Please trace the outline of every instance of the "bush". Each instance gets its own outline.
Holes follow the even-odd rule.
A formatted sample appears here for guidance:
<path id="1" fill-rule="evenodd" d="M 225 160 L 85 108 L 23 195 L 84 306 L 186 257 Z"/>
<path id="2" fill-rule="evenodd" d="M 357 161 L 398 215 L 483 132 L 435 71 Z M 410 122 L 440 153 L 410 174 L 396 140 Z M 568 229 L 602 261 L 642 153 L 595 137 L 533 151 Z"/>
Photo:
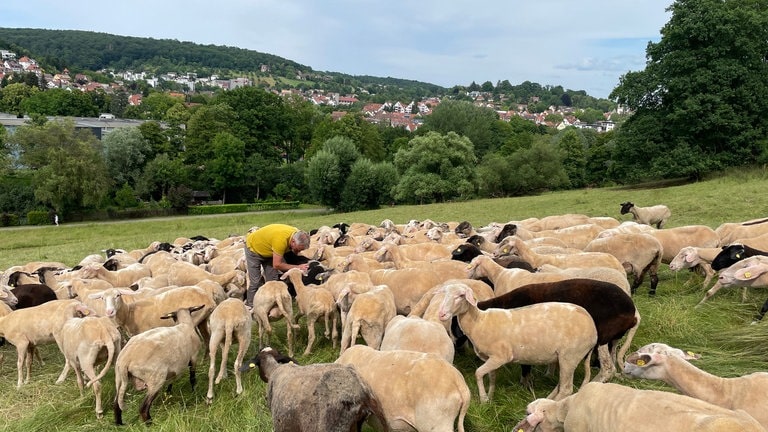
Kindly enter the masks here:
<path id="1" fill-rule="evenodd" d="M 27 213 L 27 225 L 48 225 L 53 223 L 48 211 L 31 211 Z"/>
<path id="2" fill-rule="evenodd" d="M 0 226 L 6 227 L 9 226 L 18 226 L 19 224 L 19 219 L 18 215 L 10 213 L 4 213 L 0 214 Z"/>

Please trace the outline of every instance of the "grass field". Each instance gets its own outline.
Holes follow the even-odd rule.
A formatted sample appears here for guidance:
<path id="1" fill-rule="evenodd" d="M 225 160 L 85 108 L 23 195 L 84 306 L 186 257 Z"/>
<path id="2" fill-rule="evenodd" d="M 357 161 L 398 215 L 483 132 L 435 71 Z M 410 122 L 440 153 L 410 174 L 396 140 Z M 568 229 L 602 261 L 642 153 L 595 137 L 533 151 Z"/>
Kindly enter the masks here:
<path id="1" fill-rule="evenodd" d="M 768 216 L 768 171 L 757 169 L 681 186 L 641 189 L 592 189 L 542 194 L 538 196 L 414 206 L 395 206 L 373 211 L 342 214 L 313 210 L 296 213 L 285 212 L 145 220 L 125 222 L 69 224 L 65 221 L 61 226 L 0 229 L 0 269 L 32 261 L 60 261 L 71 267 L 85 256 L 110 247 L 128 249 L 144 248 L 153 240 L 167 241 L 199 234 L 220 239 L 232 234 L 243 234 L 250 226 L 281 222 L 307 229 L 338 222 L 362 222 L 376 224 L 387 218 L 399 223 L 428 218 L 437 221 L 469 221 L 474 225 L 567 213 L 581 213 L 593 216 L 611 216 L 624 221 L 629 217 L 619 215 L 619 203 L 629 200 L 641 206 L 665 203 L 673 211 L 668 227 L 701 224 L 716 228 L 719 224 Z M 742 304 L 739 290 L 723 289 L 701 308 L 693 308 L 703 296 L 700 277 L 686 272 L 672 273 L 664 264 L 656 297 L 647 296 L 647 280 L 634 298 L 642 318 L 632 349 L 651 342 L 662 342 L 702 354 L 697 366 L 718 376 L 735 376 L 768 369 L 765 324 L 748 325 L 768 294 L 762 290 L 751 290 L 748 301 Z M 6 357 L 0 366 L 0 429 L 7 431 L 146 431 L 137 414 L 143 393 L 130 390 L 124 415 L 125 427 L 114 427 L 111 404 L 114 393 L 114 374 L 109 372 L 103 382 L 105 419 L 95 419 L 93 396 L 88 390 L 80 396 L 72 373 L 64 384 L 54 385 L 64 361 L 54 344 L 41 348 L 45 365 L 34 362 L 31 382 L 16 391 L 15 349 L 6 345 L 0 351 Z M 186 374 L 176 381 L 171 392 L 157 398 L 152 408 L 153 430 L 162 431 L 269 431 L 272 423 L 264 399 L 264 385 L 255 373 L 244 376 L 245 393 L 235 398 L 233 376 L 218 386 L 212 406 L 205 405 L 208 359 L 200 358 L 197 388 L 191 390 Z M 535 368 L 535 395 L 519 385 L 520 367 L 510 364 L 499 370 L 495 397 L 489 404 L 479 404 L 473 372 L 481 363 L 469 347 L 457 353 L 455 365 L 463 373 L 474 397 L 465 423 L 466 431 L 509 431 L 524 414 L 526 404 L 537 397 L 544 397 L 555 385 L 555 377 L 545 375 L 545 368 Z M 312 356 L 297 356 L 301 363 L 332 362 L 338 356 L 328 341 L 320 337 Z M 658 382 L 631 380 L 619 377 L 613 381 L 638 388 L 674 390 Z M 299 330 L 296 353 L 301 353 L 306 339 L 306 330 Z M 580 369 L 574 382 L 582 382 Z M 257 346 L 252 343 L 249 353 L 255 353 Z M 284 334 L 284 328 L 278 327 L 276 335 Z M 273 337 L 276 347 L 283 343 Z"/>

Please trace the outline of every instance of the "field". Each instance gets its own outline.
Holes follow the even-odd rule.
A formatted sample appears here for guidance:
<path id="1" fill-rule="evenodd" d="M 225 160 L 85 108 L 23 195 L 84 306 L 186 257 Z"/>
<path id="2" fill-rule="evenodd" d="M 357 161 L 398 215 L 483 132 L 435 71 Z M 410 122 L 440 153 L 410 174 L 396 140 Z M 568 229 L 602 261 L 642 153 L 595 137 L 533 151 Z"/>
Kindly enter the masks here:
<path id="1" fill-rule="evenodd" d="M 757 169 L 684 185 L 658 188 L 634 189 L 607 188 L 550 193 L 537 196 L 415 206 L 395 206 L 372 211 L 342 214 L 310 209 L 295 213 L 281 212 L 98 223 L 68 224 L 64 220 L 61 226 L 9 228 L 0 230 L 0 269 L 32 261 L 60 261 L 71 267 L 85 256 L 109 248 L 137 249 L 146 247 L 152 240 L 171 241 L 178 237 L 201 235 L 217 238 L 244 234 L 249 227 L 274 222 L 288 223 L 307 229 L 338 222 L 362 222 L 376 224 L 387 218 L 399 223 L 428 218 L 437 221 L 469 221 L 474 225 L 567 213 L 579 213 L 629 220 L 619 214 L 619 203 L 630 200 L 639 206 L 665 203 L 673 211 L 668 227 L 701 224 L 714 228 L 722 223 L 748 220 L 768 216 L 768 171 Z M 750 290 L 748 301 L 742 303 L 740 290 L 723 289 L 700 308 L 693 308 L 703 296 L 702 278 L 689 272 L 673 273 L 663 264 L 656 297 L 647 296 L 647 280 L 634 297 L 642 318 L 632 349 L 651 342 L 662 342 L 703 355 L 696 365 L 712 374 L 730 377 L 767 369 L 765 324 L 749 325 L 768 294 L 762 290 Z M 53 344 L 41 348 L 45 365 L 34 362 L 31 382 L 16 391 L 15 349 L 7 345 L 0 349 L 6 358 L 0 365 L 0 429 L 7 431 L 146 431 L 137 414 L 143 393 L 130 390 L 122 428 L 113 427 L 111 404 L 114 393 L 114 374 L 109 372 L 103 382 L 105 417 L 99 421 L 95 418 L 92 392 L 79 393 L 72 373 L 62 385 L 53 384 L 64 362 Z M 244 375 L 244 393 L 235 398 L 233 375 L 217 387 L 213 405 L 205 405 L 208 359 L 202 358 L 198 367 L 198 385 L 192 390 L 186 375 L 176 381 L 171 392 L 157 398 L 152 408 L 154 431 L 214 431 L 271 430 L 271 419 L 264 400 L 265 387 L 256 374 Z M 465 423 L 466 431 L 509 431 L 523 416 L 527 402 L 546 395 L 555 385 L 554 377 L 546 375 L 545 368 L 534 368 L 535 395 L 519 385 L 520 366 L 508 365 L 499 371 L 495 396 L 489 404 L 479 404 L 473 371 L 481 364 L 469 346 L 457 353 L 455 364 L 464 375 L 474 397 Z M 332 362 L 338 354 L 320 335 L 311 357 L 297 356 L 301 363 Z M 620 377 L 612 381 L 633 387 L 674 390 L 658 382 L 631 380 Z M 297 353 L 301 353 L 306 342 L 306 329 L 297 335 Z M 275 345 L 282 348 L 283 327 L 277 327 Z M 255 342 L 248 351 L 251 355 L 258 349 Z M 579 369 L 575 382 L 578 386 L 582 376 Z"/>

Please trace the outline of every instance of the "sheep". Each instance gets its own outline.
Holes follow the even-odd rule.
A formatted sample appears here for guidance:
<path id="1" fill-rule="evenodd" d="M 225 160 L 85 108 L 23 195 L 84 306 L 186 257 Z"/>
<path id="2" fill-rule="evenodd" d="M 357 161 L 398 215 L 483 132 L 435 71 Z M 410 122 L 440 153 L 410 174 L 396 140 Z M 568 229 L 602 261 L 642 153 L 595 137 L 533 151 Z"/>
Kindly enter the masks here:
<path id="1" fill-rule="evenodd" d="M 653 390 L 640 390 L 618 384 L 593 382 L 585 384 L 577 393 L 562 400 L 537 399 L 527 405 L 527 416 L 511 429 L 520 432 L 540 431 L 545 432 L 565 431 L 582 432 L 644 432 L 650 430 L 661 430 L 669 432 L 688 432 L 694 430 L 698 432 L 761 432 L 766 431 L 757 421 L 743 411 L 731 411 L 694 398 L 668 392 Z"/>
<path id="2" fill-rule="evenodd" d="M 6 305 L 11 308 L 15 308 L 18 303 L 18 299 L 15 295 L 12 289 L 8 286 L 0 285 L 0 300 Z"/>
<path id="3" fill-rule="evenodd" d="M 768 218 L 764 218 L 738 223 L 724 223 L 717 227 L 715 231 L 719 237 L 721 245 L 727 245 L 733 243 L 738 239 L 747 238 L 753 238 L 768 233 Z"/>
<path id="4" fill-rule="evenodd" d="M 17 300 L 15 308 L 20 309 L 32 307 L 40 305 L 50 301 L 57 300 L 58 297 L 53 289 L 44 284 L 22 284 L 13 288 L 13 293 Z"/>
<path id="5" fill-rule="evenodd" d="M 635 222 L 642 224 L 651 225 L 651 226 L 655 225 L 657 229 L 661 229 L 671 216 L 671 211 L 666 205 L 656 205 L 649 207 L 639 207 L 628 201 L 621 204 L 620 213 L 623 215 L 631 213 Z"/>
<path id="6" fill-rule="evenodd" d="M 657 229 L 649 225 L 641 224 L 634 221 L 623 221 L 619 226 L 612 228 L 608 228 L 599 233 L 597 236 L 599 238 L 607 237 L 612 235 L 624 233 L 637 233 L 635 234 L 644 233 L 652 233 Z"/>
<path id="7" fill-rule="evenodd" d="M 763 260 L 758 257 L 766 257 L 765 253 L 740 245 L 732 245 L 724 247 L 712 261 L 712 270 L 721 270 L 718 280 L 713 287 L 706 292 L 704 297 L 697 306 L 702 304 L 722 288 L 730 286 L 739 286 L 743 287 L 742 294 L 742 301 L 747 301 L 747 287 L 761 287 L 766 285 L 766 279 L 758 277 L 763 273 L 761 266 L 757 266 L 753 270 L 741 271 L 737 277 L 735 272 L 748 266 L 756 265 Z M 748 259 L 752 261 L 745 266 L 742 262 Z"/>
<path id="8" fill-rule="evenodd" d="M 240 277 L 244 278 L 242 270 L 233 269 L 223 274 L 217 274 L 211 273 L 199 267 L 183 261 L 179 261 L 171 265 L 168 270 L 168 280 L 169 284 L 182 286 L 189 285 L 194 285 L 203 280 L 210 280 L 215 282 L 222 286 L 225 286 Z"/>
<path id="9" fill-rule="evenodd" d="M 383 423 L 385 418 L 379 403 L 374 396 L 372 391 L 353 366 L 334 363 L 317 363 L 300 367 L 293 358 L 284 355 L 270 347 L 266 347 L 247 363 L 240 368 L 244 371 L 258 369 L 261 380 L 267 383 L 266 398 L 272 418 L 273 432 L 292 432 L 296 431 L 313 432 L 345 432 L 360 431 L 364 422 L 369 416 L 373 416 Z"/>
<path id="10" fill-rule="evenodd" d="M 509 249 L 508 253 L 518 255 L 535 268 L 548 264 L 563 268 L 572 267 L 593 267 L 597 266 L 604 267 L 613 268 L 621 271 L 625 271 L 621 262 L 614 256 L 610 254 L 601 252 L 585 252 L 578 254 L 566 254 L 554 255 L 538 254 L 532 250 L 524 241 L 514 238 L 509 244 Z"/>
<path id="11" fill-rule="evenodd" d="M 563 302 L 576 304 L 584 308 L 592 318 L 597 332 L 597 341 L 600 367 L 600 371 L 594 380 L 602 382 L 613 377 L 618 359 L 619 367 L 640 323 L 640 315 L 630 295 L 617 286 L 606 282 L 587 279 L 568 279 L 563 281 L 533 284 L 522 286 L 508 293 L 477 303 L 477 308 L 484 311 L 493 308 L 511 309 L 546 302 Z M 626 335 L 626 340 L 620 349 L 617 342 Z M 609 344 L 612 348 L 609 352 Z"/>
<path id="12" fill-rule="evenodd" d="M 518 229 L 519 234 L 501 241 L 497 250 L 503 248 L 502 244 L 506 244 L 506 242 L 516 238 L 530 242 L 538 238 L 551 238 L 558 239 L 568 247 L 581 250 L 592 240 L 605 230 L 602 226 L 590 223 L 571 226 L 554 230 L 550 230 L 535 232 L 531 232 L 530 237 L 521 235 Z M 552 244 L 552 240 L 547 240 L 547 243 Z M 563 246 L 559 243 L 554 245 L 559 246 Z"/>
<path id="13" fill-rule="evenodd" d="M 74 369 L 79 390 L 82 395 L 83 385 L 83 372 L 89 380 L 85 386 L 93 386 L 95 401 L 95 410 L 97 418 L 101 419 L 103 415 L 101 396 L 101 380 L 105 375 L 122 348 L 122 338 L 115 323 L 108 317 L 87 316 L 82 318 L 69 318 L 62 327 L 60 333 L 61 344 L 60 348 L 65 359 L 65 366 L 56 382 L 58 384 L 65 380 L 70 366 Z M 100 362 L 104 362 L 104 366 L 97 375 L 95 365 Z"/>
<path id="14" fill-rule="evenodd" d="M 471 289 L 461 283 L 444 287 L 446 295 L 439 311 L 440 319 L 445 321 L 457 315 L 460 327 L 471 342 L 477 355 L 484 363 L 475 372 L 480 401 L 485 404 L 491 399 L 495 388 L 495 370 L 511 361 L 526 364 L 551 364 L 556 362 L 559 367 L 559 383 L 549 396 L 558 400 L 572 394 L 574 372 L 578 364 L 584 360 L 585 382 L 589 374 L 589 354 L 597 343 L 597 331 L 593 320 L 587 311 L 575 304 L 554 302 L 542 303 L 509 310 L 499 309 L 479 310 Z M 483 377 L 489 374 L 489 389 L 486 395 Z"/>
<path id="15" fill-rule="evenodd" d="M 672 228 L 655 230 L 649 233 L 659 241 L 663 247 L 663 251 L 662 262 L 669 264 L 683 247 L 692 246 L 706 248 L 712 248 L 720 246 L 720 241 L 714 230 L 707 226 L 701 225 L 688 225 Z"/>
<path id="16" fill-rule="evenodd" d="M 198 355 L 202 342 L 195 329 L 192 313 L 206 307 L 202 305 L 180 308 L 175 311 L 162 315 L 161 319 L 172 319 L 176 324 L 171 327 L 158 327 L 133 336 L 125 345 L 118 356 L 115 365 L 115 381 L 116 395 L 113 406 L 116 425 L 122 425 L 122 412 L 125 407 L 124 397 L 130 380 L 138 391 L 146 389 L 147 393 L 142 403 L 139 411 L 142 421 L 146 424 L 151 423 L 150 407 L 164 384 L 179 376 L 188 366 L 190 383 L 193 389 L 196 383 L 195 369 Z"/>
<path id="17" fill-rule="evenodd" d="M 339 364 L 353 365 L 360 376 L 371 388 L 374 396 L 380 403 L 385 419 L 384 430 L 401 431 L 419 431 L 452 432 L 456 430 L 464 432 L 464 420 L 470 404 L 470 391 L 461 373 L 451 364 L 436 355 L 403 350 L 389 351 L 378 351 L 363 344 L 348 348 L 335 362 Z"/>
<path id="18" fill-rule="evenodd" d="M 123 269 L 115 271 L 110 271 L 98 264 L 91 264 L 82 268 L 82 278 L 98 278 L 107 281 L 116 287 L 129 287 L 139 279 L 146 276 L 151 276 L 151 271 L 148 266 L 139 263 L 135 263 Z"/>
<path id="19" fill-rule="evenodd" d="M 29 381 L 31 370 L 32 356 L 36 346 L 53 342 L 61 347 L 59 334 L 62 326 L 67 319 L 78 316 L 90 314 L 90 310 L 82 303 L 77 300 L 53 300 L 43 304 L 23 309 L 18 309 L 0 318 L 0 335 L 17 348 L 17 389 Z M 26 369 L 26 375 L 22 372 Z"/>
<path id="20" fill-rule="evenodd" d="M 380 351 L 407 350 L 435 354 L 453 364 L 455 350 L 453 342 L 442 324 L 433 321 L 429 321 L 419 317 L 397 315 L 390 320 L 385 329 L 383 338 L 380 347 Z"/>
<path id="21" fill-rule="evenodd" d="M 745 287 L 768 287 L 768 256 L 756 255 L 737 262 L 720 272 L 717 284 L 706 293 L 704 298 L 700 301 L 699 306 L 722 287 L 738 286 Z M 764 314 L 762 309 L 757 318 L 758 321 L 762 319 Z"/>
<path id="22" fill-rule="evenodd" d="M 302 278 L 303 272 L 298 268 L 291 268 L 281 276 L 281 280 L 290 279 L 296 291 L 296 301 L 299 309 L 299 313 L 296 317 L 300 314 L 305 316 L 308 330 L 308 340 L 306 348 L 303 354 L 305 356 L 309 355 L 315 340 L 315 322 L 322 316 L 325 326 L 324 336 L 331 339 L 333 347 L 335 349 L 338 336 L 337 329 L 337 311 L 334 298 L 330 291 L 324 288 L 314 285 L 307 286 L 303 283 Z"/>
<path id="23" fill-rule="evenodd" d="M 272 328 L 270 324 L 270 320 L 277 320 L 284 317 L 286 322 L 286 334 L 289 356 L 293 356 L 293 329 L 300 327 L 294 323 L 292 299 L 288 291 L 287 285 L 282 281 L 267 281 L 259 288 L 254 296 L 252 314 L 258 326 L 259 342 L 259 349 L 263 348 L 264 340 L 268 345 L 272 332 Z"/>
<path id="24" fill-rule="evenodd" d="M 252 317 L 242 299 L 229 298 L 217 305 L 208 318 L 208 324 L 210 335 L 208 346 L 209 355 L 208 384 L 208 390 L 206 396 L 206 403 L 211 405 L 214 395 L 214 376 L 216 369 L 216 358 L 219 345 L 222 345 L 220 366 L 218 374 L 215 378 L 215 384 L 219 384 L 227 375 L 227 363 L 230 347 L 234 338 L 239 347 L 234 362 L 234 372 L 236 384 L 236 395 L 240 395 L 243 391 L 240 368 L 245 354 L 250 346 L 252 329 Z"/>
<path id="25" fill-rule="evenodd" d="M 453 260 L 449 260 L 450 255 L 450 251 L 442 246 L 438 245 L 446 250 L 446 260 L 433 261 L 415 260 L 410 259 L 400 252 L 399 245 L 389 244 L 385 244 L 382 248 L 377 251 L 375 257 L 379 262 L 390 261 L 394 263 L 396 269 L 413 268 L 436 271 L 445 278 L 463 278 L 465 272 L 464 265 Z"/>
<path id="26" fill-rule="evenodd" d="M 768 256 L 768 252 L 760 250 L 741 244 L 736 243 L 728 245 L 722 247 L 720 252 L 712 259 L 712 270 L 719 271 L 728 267 L 743 259 L 757 255 Z"/>
<path id="27" fill-rule="evenodd" d="M 634 294 L 643 281 L 645 275 L 649 273 L 650 281 L 649 295 L 655 295 L 658 282 L 658 270 L 664 251 L 661 242 L 651 235 L 645 234 L 619 234 L 609 237 L 593 239 L 584 249 L 585 252 L 601 252 L 608 253 L 616 257 L 622 264 L 627 274 L 632 274 L 634 278 L 631 288 L 631 293 Z"/>
<path id="28" fill-rule="evenodd" d="M 721 250 L 720 248 L 702 248 L 691 246 L 686 246 L 677 254 L 669 264 L 669 269 L 675 272 L 688 268 L 692 269 L 698 267 L 704 272 L 705 278 L 702 284 L 702 288 L 706 290 L 715 274 L 711 265 L 713 260 Z"/>
<path id="29" fill-rule="evenodd" d="M 387 285 L 376 285 L 369 291 L 357 295 L 351 305 L 342 332 L 340 350 L 341 354 L 349 347 L 355 345 L 358 334 L 362 336 L 368 346 L 379 349 L 388 322 L 397 314 L 394 296 Z"/>
<path id="30" fill-rule="evenodd" d="M 452 252 L 452 259 L 468 263 L 477 256 L 485 254 L 476 245 L 468 243 L 464 243 L 456 247 Z M 512 255 L 506 255 L 495 259 L 494 260 L 496 263 L 506 268 L 522 268 L 532 273 L 535 269 L 530 264 L 522 260 L 522 258 Z"/>
<path id="31" fill-rule="evenodd" d="M 633 378 L 642 378 L 662 381 L 674 387 L 684 395 L 696 398 L 730 410 L 743 410 L 760 422 L 764 427 L 768 427 L 768 412 L 765 408 L 765 402 L 768 398 L 768 372 L 757 372 L 743 376 L 731 378 L 722 378 L 706 372 L 691 364 L 688 360 L 698 358 L 663 344 L 653 344 L 653 347 L 644 346 L 627 358 L 624 368 L 624 373 Z"/>
<path id="32" fill-rule="evenodd" d="M 539 273 L 558 273 L 566 277 L 566 279 L 574 279 L 581 278 L 601 281 L 613 284 L 619 287 L 628 294 L 631 294 L 631 288 L 626 274 L 615 269 L 602 267 L 580 268 L 566 268 L 564 269 L 546 264 L 537 269 Z"/>
<path id="33" fill-rule="evenodd" d="M 753 248 L 761 250 L 768 250 L 768 232 L 754 237 L 747 237 L 736 239 L 728 244 L 740 244 L 752 247 Z"/>
<path id="34" fill-rule="evenodd" d="M 203 289 L 195 286 L 188 286 L 184 287 L 175 287 L 155 295 L 147 296 L 139 300 L 128 302 L 124 300 L 122 296 L 136 296 L 136 292 L 119 288 L 112 288 L 99 293 L 90 294 L 90 299 L 101 299 L 105 306 L 105 315 L 114 319 L 120 328 L 130 337 L 156 327 L 174 325 L 162 316 L 170 311 L 174 311 L 182 307 L 190 307 L 190 305 L 204 305 L 200 313 L 193 315 L 194 324 L 200 327 L 201 332 L 208 341 L 208 332 L 204 325 L 204 321 L 214 308 L 216 304 L 210 294 Z"/>

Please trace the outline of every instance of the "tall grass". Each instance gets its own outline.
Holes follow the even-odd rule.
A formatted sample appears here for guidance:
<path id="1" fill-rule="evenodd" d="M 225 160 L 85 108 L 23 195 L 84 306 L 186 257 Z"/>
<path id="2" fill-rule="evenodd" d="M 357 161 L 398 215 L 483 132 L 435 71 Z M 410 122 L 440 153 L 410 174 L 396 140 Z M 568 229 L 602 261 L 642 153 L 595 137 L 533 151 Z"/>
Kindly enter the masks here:
<path id="1" fill-rule="evenodd" d="M 415 206 L 393 206 L 374 211 L 340 214 L 317 210 L 295 213 L 286 212 L 161 219 L 108 223 L 64 224 L 60 226 L 0 229 L 0 269 L 32 261 L 59 261 L 71 266 L 85 256 L 107 248 L 140 249 L 155 240 L 166 241 L 197 235 L 219 238 L 243 233 L 251 226 L 283 221 L 306 229 L 338 222 L 363 222 L 375 224 L 387 218 L 401 224 L 411 219 L 467 220 L 476 225 L 565 213 L 579 213 L 628 219 L 618 214 L 620 203 L 629 200 L 641 206 L 665 203 L 673 210 L 669 226 L 700 224 L 715 227 L 724 222 L 739 221 L 768 216 L 768 177 L 765 170 L 757 169 L 685 185 L 662 188 L 634 189 L 608 188 L 549 193 L 537 196 Z M 733 376 L 766 369 L 766 325 L 748 325 L 768 293 L 753 289 L 746 304 L 741 302 L 741 291 L 725 289 L 699 308 L 694 307 L 703 296 L 700 277 L 688 272 L 672 273 L 663 265 L 656 297 L 647 296 L 647 281 L 634 298 L 643 318 L 632 348 L 658 341 L 703 354 L 696 365 L 716 375 Z M 0 367 L 0 429 L 10 431 L 146 431 L 138 417 L 138 408 L 144 393 L 130 390 L 122 428 L 113 427 L 111 404 L 114 393 L 114 375 L 110 371 L 104 381 L 105 419 L 96 420 L 91 390 L 79 394 L 72 375 L 61 385 L 53 384 L 64 362 L 54 344 L 40 348 L 45 364 L 34 363 L 31 382 L 16 390 L 15 350 L 8 345 L 0 349 L 6 358 Z M 244 393 L 236 398 L 232 374 L 217 387 L 213 405 L 205 405 L 208 359 L 202 355 L 198 367 L 198 386 L 191 390 L 186 374 L 174 382 L 171 391 L 157 398 L 152 408 L 154 431 L 198 430 L 203 431 L 271 430 L 271 421 L 264 397 L 266 388 L 255 373 L 244 376 Z M 508 364 L 499 371 L 495 397 L 489 404 L 479 404 L 473 371 L 482 363 L 468 346 L 456 354 L 456 366 L 463 373 L 474 397 L 465 423 L 467 431 L 508 431 L 524 415 L 525 405 L 536 397 L 543 397 L 555 386 L 556 377 L 547 375 L 544 368 L 534 368 L 535 382 L 533 394 L 519 385 L 520 367 Z M 321 336 L 312 355 L 296 357 L 301 363 L 333 362 L 338 354 Z M 613 381 L 638 388 L 674 390 L 658 382 L 631 380 L 619 377 Z M 283 349 L 284 326 L 278 325 L 272 342 Z M 306 330 L 297 332 L 297 353 L 306 341 Z M 255 337 L 249 355 L 257 350 Z M 582 381 L 579 369 L 575 383 Z"/>

